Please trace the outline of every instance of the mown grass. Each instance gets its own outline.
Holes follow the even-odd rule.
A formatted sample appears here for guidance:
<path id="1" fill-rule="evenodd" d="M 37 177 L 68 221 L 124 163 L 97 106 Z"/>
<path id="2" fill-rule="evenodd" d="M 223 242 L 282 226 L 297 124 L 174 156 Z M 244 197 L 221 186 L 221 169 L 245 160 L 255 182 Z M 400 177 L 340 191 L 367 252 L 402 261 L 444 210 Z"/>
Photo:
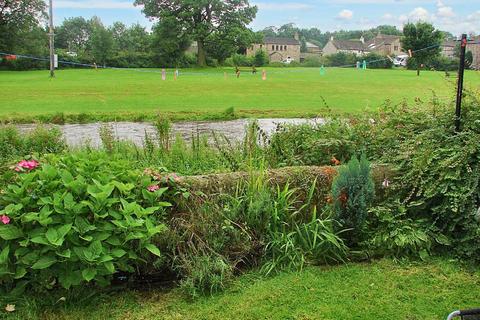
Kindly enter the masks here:
<path id="1" fill-rule="evenodd" d="M 129 70 L 58 70 L 55 79 L 48 79 L 48 71 L 0 72 L 0 86 L 2 90 L 0 97 L 0 119 L 6 121 L 29 122 L 35 120 L 47 122 L 88 122 L 100 120 L 151 120 L 160 112 L 176 120 L 195 119 L 222 119 L 232 117 L 231 113 L 224 113 L 229 108 L 234 108 L 235 116 L 276 117 L 313 116 L 326 109 L 326 105 L 335 113 L 353 113 L 376 109 L 387 100 L 398 103 L 405 99 L 410 102 L 418 98 L 426 100 L 435 92 L 443 99 L 452 99 L 455 95 L 454 87 L 455 77 L 445 78 L 444 72 L 423 72 L 420 78 L 414 72 L 402 70 L 366 70 L 328 68 L 325 76 L 321 76 L 318 68 L 267 68 L 268 81 L 261 81 L 261 72 L 253 76 L 246 67 L 238 80 L 234 75 L 233 69 L 218 69 L 183 70 L 178 80 L 174 81 L 171 69 L 167 81 L 162 81 L 158 70 L 144 70 L 140 72 Z M 466 88 L 476 88 L 480 87 L 480 73 L 471 71 L 466 73 Z"/>
<path id="2" fill-rule="evenodd" d="M 224 293 L 209 297 L 204 297 L 194 301 L 188 300 L 176 289 L 169 291 L 138 292 L 130 291 L 97 295 L 93 295 L 88 299 L 58 302 L 54 309 L 40 312 L 35 309 L 36 303 L 31 300 L 25 309 L 19 308 L 17 312 L 8 316 L 8 319 L 123 319 L 127 320 L 142 319 L 339 319 L 445 319 L 449 312 L 461 308 L 471 308 L 479 305 L 478 294 L 480 290 L 480 273 L 470 271 L 460 266 L 459 262 L 444 259 L 423 263 L 396 263 L 390 260 L 383 260 L 371 263 L 359 263 L 328 267 L 311 267 L 299 273 L 284 273 L 265 279 L 253 273 L 240 277 L 234 285 Z"/>

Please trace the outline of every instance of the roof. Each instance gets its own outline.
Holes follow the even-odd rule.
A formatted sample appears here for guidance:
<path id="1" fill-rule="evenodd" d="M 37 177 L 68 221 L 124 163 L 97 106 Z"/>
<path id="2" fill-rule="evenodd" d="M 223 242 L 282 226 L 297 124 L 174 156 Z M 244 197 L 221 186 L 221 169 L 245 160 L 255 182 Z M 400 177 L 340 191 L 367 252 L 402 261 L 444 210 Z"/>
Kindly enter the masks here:
<path id="1" fill-rule="evenodd" d="M 365 44 L 362 42 L 358 40 L 332 40 L 333 45 L 338 49 L 343 50 L 349 50 L 364 51 L 365 49 Z"/>
<path id="2" fill-rule="evenodd" d="M 319 48 L 319 46 L 315 45 L 316 44 L 310 42 L 306 42 L 306 47 L 309 48 Z"/>
<path id="3" fill-rule="evenodd" d="M 297 40 L 293 38 L 289 38 L 273 37 L 265 37 L 264 39 L 264 43 L 267 44 L 289 45 L 300 45 L 300 42 Z"/>

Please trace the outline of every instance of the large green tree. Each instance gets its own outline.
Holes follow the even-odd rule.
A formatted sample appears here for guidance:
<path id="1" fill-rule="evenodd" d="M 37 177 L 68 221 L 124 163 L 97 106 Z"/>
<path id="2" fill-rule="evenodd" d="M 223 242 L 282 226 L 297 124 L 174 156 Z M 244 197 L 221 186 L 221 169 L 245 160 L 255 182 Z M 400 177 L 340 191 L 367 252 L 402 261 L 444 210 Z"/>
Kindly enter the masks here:
<path id="1" fill-rule="evenodd" d="M 93 17 L 90 21 L 92 28 L 92 32 L 91 37 L 89 41 L 89 47 L 91 48 L 91 52 L 96 62 L 105 65 L 108 59 L 113 53 L 114 40 L 111 31 L 104 26 L 99 18 Z"/>
<path id="2" fill-rule="evenodd" d="M 15 52 L 23 42 L 23 38 L 19 36 L 21 35 L 37 29 L 45 13 L 45 2 L 42 0 L 0 0 L 0 51 L 7 52 Z"/>
<path id="3" fill-rule="evenodd" d="M 402 48 L 407 51 L 410 50 L 414 53 L 409 64 L 416 67 L 417 71 L 417 75 L 420 75 L 420 67 L 438 57 L 441 51 L 441 45 L 443 38 L 443 34 L 438 30 L 436 30 L 432 24 L 424 22 L 417 22 L 416 24 L 412 23 L 409 23 L 405 25 L 403 30 L 404 36 L 401 41 L 402 43 Z"/>
<path id="4" fill-rule="evenodd" d="M 152 32 L 152 42 L 151 47 L 155 64 L 160 67 L 173 67 L 179 64 L 191 42 L 188 34 L 187 34 L 181 29 L 174 18 L 165 18 L 154 25 Z"/>
<path id="5" fill-rule="evenodd" d="M 231 26 L 236 28 L 240 27 L 246 29 L 248 24 L 255 18 L 257 11 L 257 7 L 250 5 L 248 0 L 145 0 L 136 0 L 134 5 L 144 5 L 143 11 L 149 18 L 157 18 L 161 21 L 167 19 L 176 23 L 185 32 L 191 35 L 198 45 L 198 65 L 202 66 L 206 66 L 206 44 L 210 36 L 215 33 Z"/>
<path id="6" fill-rule="evenodd" d="M 85 51 L 87 49 L 87 45 L 92 33 L 93 24 L 81 17 L 72 17 L 64 20 L 62 24 L 56 28 L 56 46 L 60 48 L 66 49 L 70 51 L 81 52 Z"/>

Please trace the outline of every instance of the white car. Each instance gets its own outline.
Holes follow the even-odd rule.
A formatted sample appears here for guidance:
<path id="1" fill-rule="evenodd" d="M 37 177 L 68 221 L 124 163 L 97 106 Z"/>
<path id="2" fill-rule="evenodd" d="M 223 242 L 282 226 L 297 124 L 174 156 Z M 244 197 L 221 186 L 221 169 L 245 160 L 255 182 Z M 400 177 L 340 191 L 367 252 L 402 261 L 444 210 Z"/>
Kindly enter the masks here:
<path id="1" fill-rule="evenodd" d="M 290 57 L 287 57 L 284 61 L 283 59 L 283 63 L 288 64 L 292 63 L 292 62 L 296 60 Z"/>
<path id="2" fill-rule="evenodd" d="M 393 61 L 394 66 L 399 67 L 405 67 L 407 66 L 407 62 L 409 57 L 408 55 L 400 55 L 396 57 L 395 57 Z"/>

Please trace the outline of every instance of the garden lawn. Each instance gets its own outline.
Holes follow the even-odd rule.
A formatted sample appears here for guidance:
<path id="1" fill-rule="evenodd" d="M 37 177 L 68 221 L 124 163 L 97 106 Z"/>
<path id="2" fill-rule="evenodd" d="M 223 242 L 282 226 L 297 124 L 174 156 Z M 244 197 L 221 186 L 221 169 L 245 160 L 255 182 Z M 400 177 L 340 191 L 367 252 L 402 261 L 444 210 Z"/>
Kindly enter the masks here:
<path id="1" fill-rule="evenodd" d="M 130 292 L 118 294 L 94 295 L 87 302 L 75 299 L 63 308 L 57 303 L 55 311 L 42 312 L 41 319 L 120 319 L 124 320 L 139 319 L 236 319 L 348 319 L 445 319 L 448 313 L 459 308 L 471 308 L 480 305 L 479 295 L 480 289 L 480 272 L 471 273 L 460 267 L 457 261 L 437 260 L 425 263 L 396 264 L 388 259 L 366 264 L 353 264 L 331 267 L 311 267 L 300 273 L 285 273 L 266 279 L 254 274 L 250 274 L 240 277 L 225 293 L 192 301 L 187 300 L 177 289 L 165 292 L 146 292 L 140 293 Z M 32 310 L 20 310 L 8 319 L 35 318 Z"/>
<path id="2" fill-rule="evenodd" d="M 321 76 L 319 68 L 267 68 L 268 81 L 262 81 L 261 68 L 256 75 L 252 75 L 249 68 L 244 68 L 240 79 L 235 78 L 233 69 L 214 68 L 198 70 L 192 69 L 181 70 L 179 79 L 174 82 L 172 69 L 168 71 L 167 81 L 162 81 L 160 70 L 107 70 L 75 69 L 57 71 L 55 79 L 49 79 L 48 71 L 0 72 L 0 119 L 22 121 L 42 120 L 47 122 L 52 120 L 51 114 L 63 113 L 65 117 L 56 115 L 56 121 L 135 120 L 151 119 L 159 112 L 170 115 L 174 119 L 220 119 L 232 116 L 224 113 L 226 109 L 233 107 L 237 116 L 276 117 L 313 116 L 326 109 L 326 104 L 335 113 L 355 113 L 367 110 L 375 110 L 387 100 L 398 103 L 405 99 L 410 102 L 417 98 L 424 100 L 431 99 L 433 90 L 441 99 L 451 101 L 455 96 L 455 77 L 446 78 L 444 72 L 424 72 L 417 78 L 415 71 L 397 70 L 366 70 L 327 68 L 326 75 Z M 480 87 L 480 72 L 466 72 L 466 88 L 475 89 Z M 80 114 L 77 118 L 68 116 Z"/>

